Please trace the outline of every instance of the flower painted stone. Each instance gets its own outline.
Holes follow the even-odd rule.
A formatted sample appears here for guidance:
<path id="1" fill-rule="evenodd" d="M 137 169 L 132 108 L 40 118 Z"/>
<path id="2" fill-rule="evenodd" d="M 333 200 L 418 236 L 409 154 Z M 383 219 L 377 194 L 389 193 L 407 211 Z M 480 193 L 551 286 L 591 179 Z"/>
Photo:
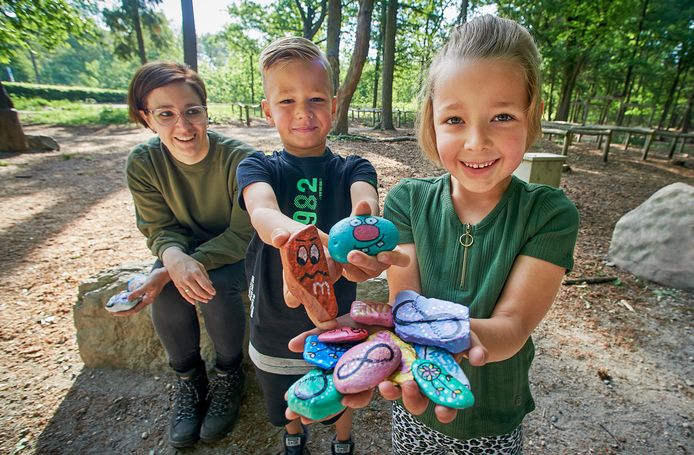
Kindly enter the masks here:
<path id="1" fill-rule="evenodd" d="M 392 310 L 396 333 L 405 341 L 418 344 L 441 347 L 453 353 L 459 353 L 470 348 L 470 332 L 469 311 L 466 306 L 447 301 L 424 297 L 413 291 L 402 291 L 397 294 Z"/>
<path id="2" fill-rule="evenodd" d="M 399 368 L 402 355 L 400 350 L 391 340 L 375 340 L 361 343 L 353 347 L 342 356 L 335 367 L 333 374 L 333 378 L 336 389 L 344 394 L 361 392 L 373 388 Z"/>
<path id="3" fill-rule="evenodd" d="M 414 347 L 418 358 L 431 361 L 441 366 L 446 372 L 454 377 L 469 389 L 470 389 L 470 382 L 462 369 L 451 353 L 444 349 L 432 346 L 426 346 L 415 344 Z"/>
<path id="4" fill-rule="evenodd" d="M 389 328 L 394 326 L 391 306 L 385 303 L 373 302 L 368 302 L 356 300 L 351 305 L 350 314 L 352 319 L 356 322 L 367 325 L 376 325 Z"/>
<path id="5" fill-rule="evenodd" d="M 364 329 L 344 326 L 336 329 L 324 332 L 318 335 L 318 340 L 325 343 L 352 343 L 362 341 L 368 337 L 368 332 Z"/>
<path id="6" fill-rule="evenodd" d="M 338 308 L 323 245 L 318 234 L 317 228 L 313 225 L 307 225 L 306 227 L 294 233 L 280 249 L 280 253 L 285 280 L 290 291 L 304 306 L 312 319 L 322 322 L 332 320 L 337 316 Z"/>
<path id="7" fill-rule="evenodd" d="M 313 420 L 320 420 L 336 414 L 346 408 L 341 403 L 342 395 L 336 390 L 333 382 L 332 373 L 319 369 L 314 369 L 302 377 L 289 388 L 287 394 L 287 398 L 288 408 L 294 412 Z"/>
<path id="8" fill-rule="evenodd" d="M 450 408 L 463 409 L 471 407 L 474 403 L 474 397 L 471 391 L 463 384 L 454 377 L 446 372 L 444 368 L 436 363 L 429 360 L 417 359 L 412 366 L 412 370 L 414 378 L 422 392 L 431 400 L 436 403 Z"/>
<path id="9" fill-rule="evenodd" d="M 348 253 L 353 250 L 357 250 L 373 257 L 380 252 L 393 250 L 398 245 L 399 237 L 397 229 L 393 223 L 381 217 L 369 215 L 358 215 L 343 219 L 330 228 L 328 249 L 332 258 L 339 262 L 346 263 Z"/>
<path id="10" fill-rule="evenodd" d="M 389 340 L 396 344 L 400 348 L 402 356 L 400 367 L 387 379 L 400 385 L 409 380 L 413 380 L 413 376 L 411 372 L 411 364 L 418 358 L 414 347 L 400 339 L 396 334 L 388 330 L 382 330 L 371 335 L 366 339 L 370 341 L 375 340 Z"/>
<path id="11" fill-rule="evenodd" d="M 355 345 L 353 343 L 345 344 L 330 344 L 320 341 L 317 335 L 310 335 L 305 340 L 303 356 L 304 360 L 311 364 L 327 370 L 332 370 L 335 366 L 342 355 Z"/>
<path id="12" fill-rule="evenodd" d="M 110 312 L 117 312 L 126 311 L 131 309 L 141 302 L 142 298 L 139 298 L 129 302 L 128 298 L 131 292 L 126 290 L 119 293 L 111 297 L 104 307 Z"/>

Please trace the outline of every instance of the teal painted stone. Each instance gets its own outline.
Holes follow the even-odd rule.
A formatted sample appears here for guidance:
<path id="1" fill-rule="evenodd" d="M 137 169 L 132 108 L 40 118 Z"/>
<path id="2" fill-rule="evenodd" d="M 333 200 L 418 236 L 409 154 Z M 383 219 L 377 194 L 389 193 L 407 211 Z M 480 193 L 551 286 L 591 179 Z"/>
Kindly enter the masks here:
<path id="1" fill-rule="evenodd" d="M 450 408 L 459 409 L 463 409 L 471 407 L 474 403 L 474 397 L 471 391 L 463 384 L 454 377 L 445 371 L 443 367 L 429 360 L 417 359 L 412 366 L 412 370 L 414 378 L 422 392 L 432 401 L 436 403 Z"/>
<path id="2" fill-rule="evenodd" d="M 470 331 L 469 310 L 465 305 L 433 298 L 426 298 L 411 290 L 400 291 L 396 296 L 392 311 L 396 334 L 404 341 L 424 345 L 441 347 L 453 353 L 462 352 L 470 348 Z"/>
<path id="3" fill-rule="evenodd" d="M 328 250 L 334 260 L 346 264 L 348 253 L 353 250 L 361 251 L 370 256 L 374 256 L 383 251 L 391 251 L 397 246 L 399 239 L 398 231 L 394 224 L 382 217 L 358 215 L 343 219 L 334 225 L 329 232 Z"/>
<path id="4" fill-rule="evenodd" d="M 302 377 L 289 388 L 287 395 L 288 408 L 298 414 L 313 420 L 320 420 L 336 414 L 342 411 L 346 407 L 340 403 L 343 396 L 336 390 L 333 382 L 332 373 L 319 369 L 314 369 Z"/>
<path id="5" fill-rule="evenodd" d="M 305 339 L 303 357 L 306 362 L 326 370 L 332 370 L 335 366 L 342 355 L 352 347 L 355 343 L 343 343 L 339 344 L 327 343 L 320 341 L 318 335 L 310 335 Z"/>
<path id="6" fill-rule="evenodd" d="M 414 347 L 418 358 L 426 360 L 430 360 L 444 368 L 445 371 L 454 377 L 469 389 L 470 389 L 470 383 L 467 377 L 458 363 L 448 351 L 438 347 L 426 346 L 415 344 Z"/>

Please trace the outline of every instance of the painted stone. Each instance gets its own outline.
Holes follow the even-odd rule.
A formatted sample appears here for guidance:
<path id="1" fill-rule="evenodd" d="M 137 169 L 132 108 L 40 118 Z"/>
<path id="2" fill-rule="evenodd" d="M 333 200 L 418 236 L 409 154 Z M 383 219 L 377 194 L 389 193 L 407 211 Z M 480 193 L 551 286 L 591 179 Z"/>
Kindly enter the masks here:
<path id="1" fill-rule="evenodd" d="M 471 407 L 474 403 L 474 397 L 471 391 L 454 377 L 446 372 L 444 368 L 430 360 L 417 359 L 412 366 L 412 370 L 414 378 L 422 392 L 431 400 L 436 403 L 450 408 L 463 409 Z"/>
<path id="2" fill-rule="evenodd" d="M 119 293 L 111 297 L 105 306 L 105 309 L 111 312 L 117 312 L 126 311 L 131 309 L 139 303 L 141 302 L 142 298 L 139 298 L 129 302 L 128 298 L 131 292 L 126 290 Z"/>
<path id="3" fill-rule="evenodd" d="M 414 347 L 418 358 L 426 360 L 430 360 L 443 368 L 446 372 L 454 377 L 469 389 L 470 389 L 470 382 L 462 369 L 451 353 L 444 349 L 432 346 L 426 346 L 415 344 Z"/>
<path id="4" fill-rule="evenodd" d="M 335 366 L 342 355 L 355 345 L 353 344 L 330 344 L 320 341 L 317 335 L 310 335 L 305 339 L 303 357 L 305 361 L 311 364 L 327 370 L 332 370 Z"/>
<path id="5" fill-rule="evenodd" d="M 355 322 L 367 325 L 376 325 L 389 328 L 394 326 L 392 310 L 390 305 L 384 303 L 374 302 L 368 302 L 357 300 L 351 304 L 350 313 L 351 317 Z"/>
<path id="6" fill-rule="evenodd" d="M 317 228 L 313 225 L 308 225 L 304 228 L 292 234 L 285 244 L 279 249 L 286 282 L 290 291 L 304 306 L 313 319 L 322 322 L 334 319 L 337 315 L 338 309 L 336 300 L 323 245 L 318 234 Z"/>
<path id="7" fill-rule="evenodd" d="M 388 378 L 391 381 L 401 385 L 408 380 L 413 380 L 413 376 L 411 372 L 411 364 L 418 358 L 414 347 L 400 339 L 396 334 L 388 330 L 382 330 L 371 335 L 366 339 L 370 341 L 375 340 L 389 340 L 396 344 L 400 348 L 402 356 L 400 367 Z"/>
<path id="8" fill-rule="evenodd" d="M 147 276 L 142 274 L 136 274 L 129 279 L 127 283 L 127 287 L 128 291 L 132 292 L 137 289 L 141 286 L 143 285 L 147 278 Z"/>
<path id="9" fill-rule="evenodd" d="M 341 403 L 342 395 L 336 389 L 333 382 L 332 373 L 319 369 L 314 369 L 302 377 L 289 388 L 287 394 L 287 400 L 288 408 L 298 414 L 313 420 L 320 420 L 336 414 L 346 408 Z"/>
<path id="10" fill-rule="evenodd" d="M 343 219 L 334 225 L 329 232 L 329 242 L 328 247 L 331 257 L 338 262 L 346 263 L 348 253 L 353 250 L 357 250 L 373 257 L 380 252 L 393 250 L 398 245 L 399 237 L 397 229 L 393 223 L 381 217 L 369 215 L 358 215 Z"/>
<path id="11" fill-rule="evenodd" d="M 368 337 L 368 333 L 365 329 L 349 327 L 345 326 L 346 327 L 340 327 L 336 329 L 324 332 L 318 335 L 318 340 L 325 343 L 349 343 L 362 341 Z"/>
<path id="12" fill-rule="evenodd" d="M 375 340 L 361 343 L 353 347 L 342 356 L 335 367 L 333 374 L 334 383 L 337 390 L 344 394 L 361 392 L 373 388 L 399 368 L 402 355 L 399 348 L 390 340 Z"/>
<path id="13" fill-rule="evenodd" d="M 405 341 L 418 344 L 441 347 L 453 353 L 459 353 L 470 348 L 470 332 L 469 311 L 466 306 L 447 301 L 424 297 L 413 291 L 402 291 L 397 294 L 392 310 L 396 334 Z"/>

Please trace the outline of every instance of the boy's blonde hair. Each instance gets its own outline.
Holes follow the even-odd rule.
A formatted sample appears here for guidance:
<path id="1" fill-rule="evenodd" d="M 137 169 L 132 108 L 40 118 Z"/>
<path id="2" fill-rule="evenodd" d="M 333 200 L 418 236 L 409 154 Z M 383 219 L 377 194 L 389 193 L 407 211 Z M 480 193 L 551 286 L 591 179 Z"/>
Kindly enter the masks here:
<path id="1" fill-rule="evenodd" d="M 264 90 L 266 81 L 265 78 L 266 72 L 272 67 L 279 64 L 286 64 L 293 61 L 298 61 L 317 62 L 326 70 L 327 82 L 330 93 L 333 93 L 333 86 L 331 66 L 325 55 L 316 44 L 306 38 L 300 37 L 285 37 L 276 40 L 267 46 L 261 53 L 259 59 L 259 65 L 262 76 Z"/>
<path id="2" fill-rule="evenodd" d="M 450 60 L 501 59 L 508 60 L 519 65 L 523 70 L 527 85 L 529 103 L 527 112 L 528 118 L 528 131 L 526 150 L 530 147 L 541 133 L 541 104 L 540 57 L 535 42 L 527 30 L 514 21 L 489 15 L 485 15 L 455 28 L 448 41 L 435 56 L 430 66 L 425 84 L 422 89 L 420 109 L 416 124 L 418 142 L 425 156 L 435 163 L 441 165 L 437 149 L 433 118 L 433 107 L 432 102 L 438 76 L 444 64 Z"/>

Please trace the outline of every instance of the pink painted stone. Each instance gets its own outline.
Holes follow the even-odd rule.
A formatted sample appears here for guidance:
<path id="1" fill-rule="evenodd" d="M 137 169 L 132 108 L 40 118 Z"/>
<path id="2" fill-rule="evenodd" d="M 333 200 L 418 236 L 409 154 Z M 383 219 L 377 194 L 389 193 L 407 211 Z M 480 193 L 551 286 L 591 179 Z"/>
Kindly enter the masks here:
<path id="1" fill-rule="evenodd" d="M 357 300 L 352 303 L 350 312 L 352 319 L 356 322 L 367 325 L 376 325 L 386 327 L 393 327 L 394 325 L 391 306 L 387 304 L 376 302 L 367 302 Z"/>
<path id="2" fill-rule="evenodd" d="M 400 385 L 409 380 L 414 380 L 411 367 L 413 363 L 417 358 L 417 354 L 414 347 L 401 339 L 394 333 L 388 330 L 382 330 L 370 335 L 367 339 L 368 341 L 377 340 L 388 340 L 393 342 L 400 348 L 402 356 L 401 363 L 399 367 L 394 373 L 390 375 L 388 379 L 393 382 Z"/>
<path id="3" fill-rule="evenodd" d="M 333 379 L 335 387 L 338 391 L 344 394 L 361 392 L 375 387 L 399 368 L 402 355 L 400 349 L 391 340 L 380 340 L 367 341 L 353 347 L 342 356 L 335 367 L 333 374 Z"/>
<path id="4" fill-rule="evenodd" d="M 324 332 L 318 335 L 318 340 L 325 343 L 346 343 L 362 341 L 368 337 L 368 333 L 365 329 L 349 327 L 345 326 L 332 330 Z"/>

